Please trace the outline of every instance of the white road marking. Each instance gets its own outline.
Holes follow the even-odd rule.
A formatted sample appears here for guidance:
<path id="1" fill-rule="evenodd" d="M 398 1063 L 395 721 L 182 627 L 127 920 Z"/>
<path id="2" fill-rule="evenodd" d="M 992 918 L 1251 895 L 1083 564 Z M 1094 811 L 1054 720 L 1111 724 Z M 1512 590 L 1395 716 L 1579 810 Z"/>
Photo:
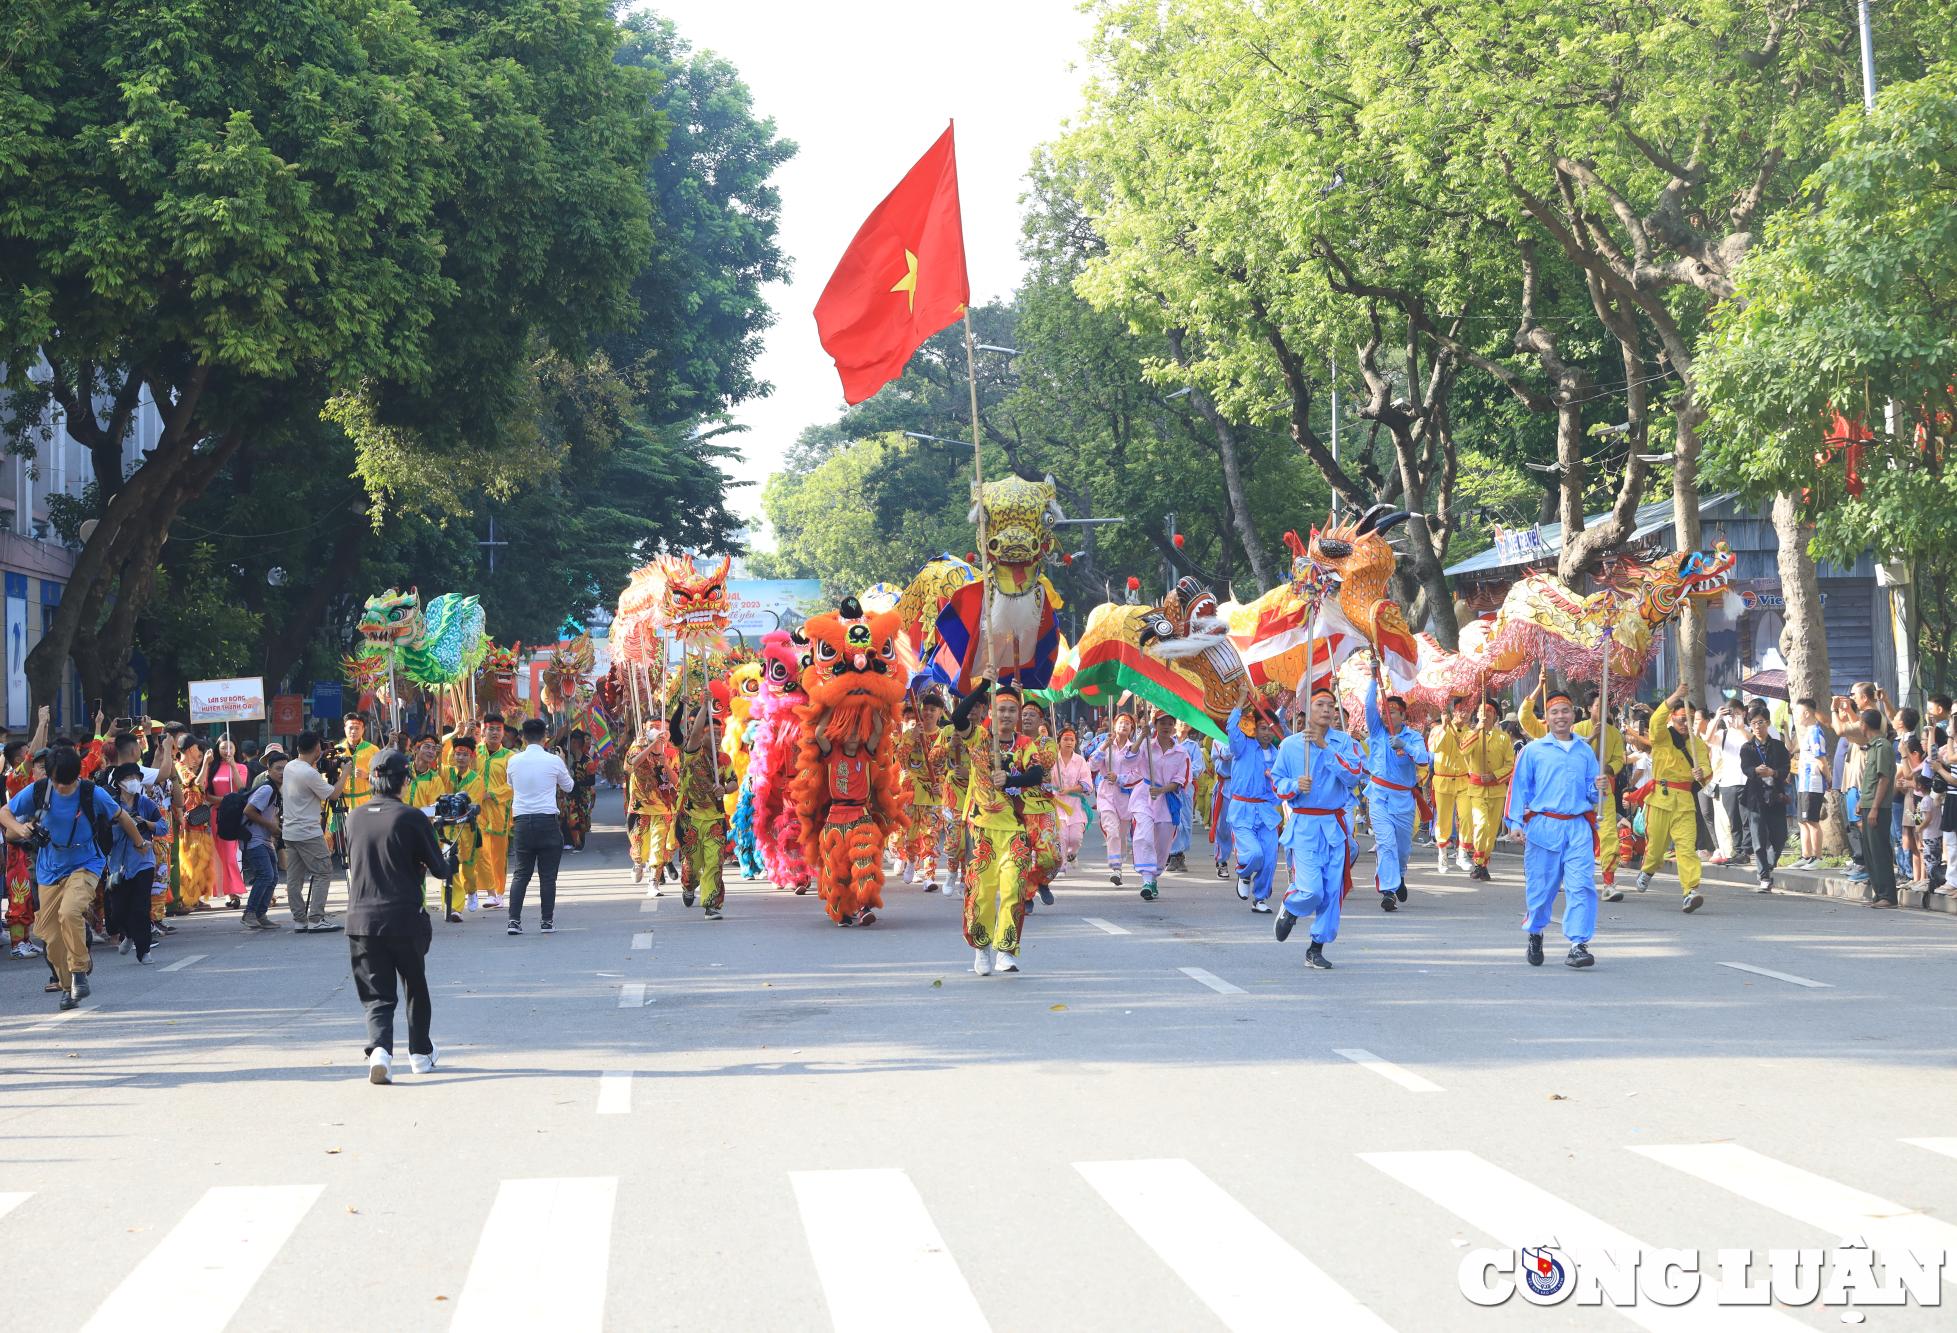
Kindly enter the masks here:
<path id="1" fill-rule="evenodd" d="M 1180 972 L 1203 985 L 1221 994 L 1245 994 L 1243 989 L 1218 977 L 1204 969 L 1192 967 L 1179 967 Z"/>
<path id="2" fill-rule="evenodd" d="M 1831 984 L 1740 962 L 1722 961 L 1718 965 L 1740 971 L 1786 982 L 1805 988 L 1833 988 Z"/>
<path id="3" fill-rule="evenodd" d="M 451 1327 L 451 1333 L 502 1333 L 546 1327 L 571 1333 L 602 1328 L 616 1183 L 615 1177 L 503 1180 L 478 1241 Z"/>
<path id="4" fill-rule="evenodd" d="M 1738 1144 L 1716 1144 L 1634 1147 L 1634 1152 L 1674 1168 L 1837 1237 L 1861 1236 L 1873 1250 L 1957 1251 L 1957 1225 L 1766 1156 Z M 1957 1285 L 1957 1271 L 1945 1269 L 1944 1281 Z"/>
<path id="5" fill-rule="evenodd" d="M 630 1113 L 632 1101 L 633 1075 L 631 1071 L 614 1070 L 602 1072 L 596 1110 L 599 1115 L 621 1115 Z"/>
<path id="6" fill-rule="evenodd" d="M 113 1333 L 134 1328 L 170 1329 L 173 1333 L 219 1332 L 231 1322 L 253 1287 L 321 1193 L 323 1185 L 213 1188 L 205 1193 L 97 1309 L 83 1333 Z"/>
<path id="7" fill-rule="evenodd" d="M 618 1003 L 619 1008 L 631 1008 L 644 1007 L 647 1002 L 647 984 L 642 982 L 634 982 L 621 985 Z"/>
<path id="8" fill-rule="evenodd" d="M 31 1193 L 5 1192 L 0 1192 L 0 1217 L 3 1217 L 13 1209 L 31 1197 Z"/>
<path id="9" fill-rule="evenodd" d="M 1387 1324 L 1187 1160 L 1167 1159 L 1073 1164 L 1095 1190 L 1231 1331 L 1285 1333 L 1301 1327 L 1301 1312 L 1310 1311 L 1312 1326 L 1345 1331 L 1390 1330 Z"/>
<path id="10" fill-rule="evenodd" d="M 634 950 L 647 950 L 651 948 L 653 943 L 653 933 L 648 931 L 634 933 L 630 947 Z"/>
<path id="11" fill-rule="evenodd" d="M 161 972 L 174 972 L 182 970 L 204 959 L 208 955 L 194 954 L 180 959 L 161 968 Z"/>
<path id="12" fill-rule="evenodd" d="M 1081 918 L 1087 923 L 1110 935 L 1129 935 L 1131 931 L 1103 919 L 1090 917 Z"/>
<path id="13" fill-rule="evenodd" d="M 1368 1050 L 1361 1048 L 1334 1048 L 1336 1054 L 1357 1064 L 1410 1091 L 1422 1093 L 1441 1092 L 1442 1088 L 1424 1077 L 1384 1060 Z"/>
<path id="14" fill-rule="evenodd" d="M 1953 1158 L 1957 1158 L 1957 1138 L 1904 1138 L 1902 1142 Z"/>
<path id="15" fill-rule="evenodd" d="M 836 1333 L 911 1333 L 925 1328 L 937 1333 L 983 1333 L 990 1328 L 969 1286 L 908 1176 L 898 1168 L 790 1172 L 807 1239 Z"/>
<path id="16" fill-rule="evenodd" d="M 1553 1237 L 1559 1247 L 1571 1251 L 1614 1251 L 1623 1263 L 1631 1252 L 1649 1250 L 1650 1246 L 1539 1187 L 1465 1150 L 1360 1153 L 1361 1158 L 1507 1247 L 1517 1249 L 1544 1244 Z M 1618 1313 L 1643 1328 L 1659 1333 L 1681 1330 L 1797 1330 L 1807 1326 L 1775 1311 L 1714 1306 L 1705 1292 L 1699 1301 L 1673 1309 L 1648 1303 L 1614 1308 Z"/>

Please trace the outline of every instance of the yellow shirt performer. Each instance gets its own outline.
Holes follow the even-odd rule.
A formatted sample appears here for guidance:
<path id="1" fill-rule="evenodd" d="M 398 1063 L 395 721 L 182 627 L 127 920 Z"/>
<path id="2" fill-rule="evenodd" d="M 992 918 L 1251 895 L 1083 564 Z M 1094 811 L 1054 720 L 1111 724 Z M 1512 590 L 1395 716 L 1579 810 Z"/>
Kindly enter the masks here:
<path id="1" fill-rule="evenodd" d="M 450 922 L 459 921 L 462 910 L 477 911 L 483 880 L 483 865 L 481 824 L 483 816 L 479 814 L 476 827 L 462 826 L 454 830 L 458 872 L 450 881 L 445 896 L 445 904 Z M 480 765 L 477 740 L 472 735 L 462 734 L 451 738 L 447 747 L 452 759 L 441 769 L 449 791 L 465 793 L 479 806 L 486 807 L 488 780 Z M 456 899 L 465 892 L 464 909 L 458 909 Z"/>
<path id="2" fill-rule="evenodd" d="M 1035 852 L 1013 800 L 1022 786 L 1036 787 L 1046 778 L 1043 770 L 1020 767 L 1032 743 L 1017 735 L 1021 699 L 1017 687 L 982 682 L 960 703 L 938 752 L 948 768 L 964 768 L 967 776 L 960 816 L 970 835 L 968 886 L 963 916 L 965 940 L 974 950 L 973 970 L 977 975 L 1020 971 L 1018 955 Z M 991 693 L 989 719 L 974 717 Z M 1002 737 L 995 749 L 991 738 Z"/>
<path id="3" fill-rule="evenodd" d="M 628 808 L 634 820 L 629 845 L 635 883 L 642 883 L 648 868 L 655 872 L 654 896 L 667 879 L 667 865 L 677 847 L 673 831 L 678 792 L 679 753 L 669 742 L 667 721 L 660 719 L 645 719 L 640 737 L 627 752 Z"/>
<path id="4" fill-rule="evenodd" d="M 1624 733 L 1617 726 L 1606 723 L 1602 769 L 1613 783 L 1602 793 L 1598 813 L 1598 832 L 1603 891 L 1600 896 L 1606 902 L 1622 901 L 1623 892 L 1615 888 L 1614 876 L 1618 861 L 1618 816 L 1614 784 L 1627 759 Z M 1520 716 L 1520 725 L 1526 736 L 1535 739 L 1547 734 L 1547 727 L 1538 714 L 1536 700 L 1546 688 L 1546 682 L 1539 678 L 1537 692 L 1525 701 Z M 1573 729 L 1576 735 L 1595 745 L 1595 722 L 1593 717 L 1577 722 Z M 1597 691 L 1587 691 L 1585 707 L 1594 714 L 1599 702 Z"/>
<path id="5" fill-rule="evenodd" d="M 442 765 L 440 745 L 433 737 L 424 737 L 414 747 L 409 775 L 402 787 L 399 798 L 406 804 L 426 812 L 439 797 L 451 793 L 450 777 Z M 462 915 L 453 909 L 450 900 L 452 889 L 444 885 L 444 913 L 450 923 L 461 923 Z M 440 828 L 437 835 L 443 842 L 458 841 L 457 834 L 466 831 Z"/>
<path id="6" fill-rule="evenodd" d="M 508 776 L 508 762 L 516 752 L 504 746 L 505 720 L 501 712 L 491 711 L 483 717 L 479 759 L 484 773 L 487 796 L 482 802 L 481 833 L 481 852 L 477 879 L 479 890 L 486 895 L 488 908 L 502 908 L 512 824 L 513 795 Z"/>
<path id="7" fill-rule="evenodd" d="M 347 809 L 357 808 L 372 800 L 371 765 L 380 748 L 366 739 L 366 722 L 364 716 L 356 712 L 349 712 L 343 718 L 343 747 L 347 755 L 348 776 L 344 791 L 344 803 Z"/>
<path id="8" fill-rule="evenodd" d="M 1461 751 L 1465 764 L 1471 813 L 1472 866 L 1469 878 L 1485 882 L 1490 879 L 1489 864 L 1495 839 L 1502 826 L 1507 803 L 1508 785 L 1515 763 L 1514 743 L 1500 724 L 1499 714 L 1493 702 L 1484 699 L 1480 705 L 1476 728 L 1461 740 Z"/>
<path id="9" fill-rule="evenodd" d="M 910 822 L 907 830 L 898 835 L 902 882 L 909 885 L 921 877 L 924 892 L 938 892 L 938 850 L 945 824 L 941 802 L 945 772 L 938 751 L 942 728 L 943 700 L 934 692 L 926 692 L 915 701 L 914 717 L 896 739 L 895 755 L 908 793 Z"/>
<path id="10" fill-rule="evenodd" d="M 1686 684 L 1682 681 L 1661 705 L 1652 712 L 1648 730 L 1654 788 L 1645 805 L 1647 840 L 1644 862 L 1636 886 L 1639 892 L 1647 891 L 1654 873 L 1662 866 L 1668 842 L 1675 850 L 1685 913 L 1693 913 L 1706 901 L 1698 889 L 1702 872 L 1696 846 L 1696 787 L 1709 779 L 1710 760 L 1703 741 L 1691 733 L 1691 708 L 1685 703 Z"/>
<path id="11" fill-rule="evenodd" d="M 1448 874 L 1449 851 L 1456 850 L 1459 869 L 1470 870 L 1469 833 L 1472 826 L 1471 801 L 1472 788 L 1467 779 L 1467 764 L 1461 748 L 1469 727 L 1469 700 L 1459 697 L 1449 700 L 1449 712 L 1428 736 L 1428 747 L 1433 759 L 1432 786 L 1435 808 L 1435 833 L 1437 848 L 1437 874 Z"/>

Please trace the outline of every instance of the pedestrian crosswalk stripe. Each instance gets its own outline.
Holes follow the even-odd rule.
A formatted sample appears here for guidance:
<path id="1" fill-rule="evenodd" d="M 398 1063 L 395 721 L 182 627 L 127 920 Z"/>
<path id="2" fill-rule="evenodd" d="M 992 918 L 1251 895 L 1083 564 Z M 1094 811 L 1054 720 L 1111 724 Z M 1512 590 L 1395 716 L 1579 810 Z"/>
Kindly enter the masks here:
<path id="1" fill-rule="evenodd" d="M 1311 1327 L 1345 1331 L 1388 1330 L 1387 1324 L 1192 1164 L 1181 1159 L 1075 1163 L 1075 1169 L 1233 1333 L 1287 1333 L 1300 1327 L 1302 1314 L 1309 1312 Z"/>
<path id="2" fill-rule="evenodd" d="M 1410 1091 L 1423 1093 L 1442 1092 L 1442 1088 L 1424 1077 L 1382 1059 L 1370 1051 L 1362 1048 L 1334 1048 L 1336 1054 L 1361 1066 Z"/>
<path id="3" fill-rule="evenodd" d="M 1904 1138 L 1902 1142 L 1950 1157 L 1957 1158 L 1957 1138 Z"/>
<path id="4" fill-rule="evenodd" d="M 137 1328 L 169 1329 L 174 1333 L 218 1332 L 228 1326 L 255 1284 L 323 1190 L 321 1185 L 210 1188 L 107 1298 L 84 1328 L 83 1333 L 114 1333 Z"/>
<path id="5" fill-rule="evenodd" d="M 634 933 L 631 944 L 632 950 L 649 950 L 653 943 L 653 932 L 648 931 Z"/>
<path id="6" fill-rule="evenodd" d="M 1517 1249 L 1553 1242 L 1563 1250 L 1609 1252 L 1625 1257 L 1652 1247 L 1539 1187 L 1465 1150 L 1360 1153 L 1364 1160 L 1507 1247 Z M 1717 1307 L 1703 1294 L 1696 1303 L 1670 1308 L 1645 1303 L 1617 1308 L 1619 1314 L 1653 1333 L 1715 1328 L 1723 1330 L 1798 1330 L 1806 1326 L 1773 1310 Z"/>
<path id="7" fill-rule="evenodd" d="M 526 1333 L 544 1327 L 559 1333 L 576 1333 L 603 1328 L 616 1177 L 503 1180 L 482 1230 L 458 1304 L 450 1333 Z"/>
<path id="8" fill-rule="evenodd" d="M 1082 919 L 1087 923 L 1110 935 L 1126 935 L 1132 933 L 1127 929 L 1100 918 L 1087 917 Z"/>
<path id="9" fill-rule="evenodd" d="M 633 1085 L 633 1073 L 627 1070 L 604 1071 L 601 1076 L 596 1111 L 600 1115 L 629 1114 L 631 1110 Z"/>
<path id="10" fill-rule="evenodd" d="M 935 1333 L 984 1333 L 990 1327 L 908 1174 L 895 1168 L 790 1172 L 790 1179 L 836 1333 L 910 1333 L 927 1328 Z"/>
<path id="11" fill-rule="evenodd" d="M 182 970 L 204 959 L 208 955 L 194 954 L 182 958 L 161 968 L 161 972 L 174 972 Z"/>
<path id="12" fill-rule="evenodd" d="M 31 1197 L 31 1193 L 7 1192 L 0 1192 L 0 1217 L 3 1217 L 13 1209 Z"/>
<path id="13" fill-rule="evenodd" d="M 642 982 L 624 983 L 620 989 L 618 1008 L 632 1008 L 643 1007 L 647 1002 L 647 984 Z"/>
<path id="14" fill-rule="evenodd" d="M 1723 961 L 1718 964 L 1728 968 L 1793 984 L 1805 988 L 1833 988 L 1831 984 L 1740 962 Z"/>
<path id="15" fill-rule="evenodd" d="M 1957 1226 L 1735 1144 L 1714 1144 L 1636 1147 L 1631 1150 L 1837 1237 L 1859 1236 L 1876 1250 L 1957 1251 Z M 1945 1270 L 1944 1280 L 1957 1285 L 1957 1271 Z"/>
<path id="16" fill-rule="evenodd" d="M 1178 969 L 1181 973 L 1220 994 L 1245 994 L 1243 989 L 1218 977 L 1205 969 L 1184 966 Z"/>

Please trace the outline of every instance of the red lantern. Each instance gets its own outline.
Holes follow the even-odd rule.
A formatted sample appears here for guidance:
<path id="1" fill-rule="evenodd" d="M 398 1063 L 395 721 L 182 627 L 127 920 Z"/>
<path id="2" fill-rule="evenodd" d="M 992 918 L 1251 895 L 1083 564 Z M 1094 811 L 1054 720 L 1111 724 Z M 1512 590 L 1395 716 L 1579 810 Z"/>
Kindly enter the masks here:
<path id="1" fill-rule="evenodd" d="M 1183 548 L 1185 539 L 1183 534 L 1179 533 L 1175 533 L 1172 537 L 1172 541 L 1175 548 L 1179 550 Z"/>
<path id="2" fill-rule="evenodd" d="M 1126 589 L 1131 592 L 1137 592 L 1141 585 L 1138 577 L 1134 576 L 1130 576 L 1126 582 Z"/>
<path id="3" fill-rule="evenodd" d="M 1070 553 L 1063 553 L 1061 557 L 1061 561 L 1064 566 L 1071 566 L 1075 557 Z"/>
<path id="4" fill-rule="evenodd" d="M 967 564 L 976 564 L 978 557 L 976 552 L 968 552 L 966 559 Z"/>

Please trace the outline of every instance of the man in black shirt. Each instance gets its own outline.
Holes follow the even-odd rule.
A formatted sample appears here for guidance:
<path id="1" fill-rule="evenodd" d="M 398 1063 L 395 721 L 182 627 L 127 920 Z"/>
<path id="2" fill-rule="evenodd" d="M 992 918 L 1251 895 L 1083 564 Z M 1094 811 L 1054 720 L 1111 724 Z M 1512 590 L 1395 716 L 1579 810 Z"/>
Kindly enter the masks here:
<path id="1" fill-rule="evenodd" d="M 345 825 L 349 866 L 349 905 L 346 917 L 353 979 L 367 1015 L 369 1082 L 390 1083 L 397 980 L 406 987 L 411 1067 L 416 1074 L 434 1070 L 437 1054 L 430 1038 L 431 1004 L 425 973 L 425 960 L 433 929 L 424 907 L 424 876 L 431 874 L 445 881 L 455 874 L 426 815 L 399 800 L 409 772 L 408 759 L 396 749 L 377 757 L 371 769 L 373 800 L 350 811 Z"/>
<path id="2" fill-rule="evenodd" d="M 1771 734 L 1769 714 L 1764 707 L 1756 707 L 1748 716 L 1750 737 L 1743 745 L 1739 762 L 1745 779 L 1739 802 L 1745 813 L 1758 873 L 1757 886 L 1759 892 L 1771 892 L 1774 876 L 1786 838 L 1786 816 L 1791 757 L 1786 746 Z"/>

